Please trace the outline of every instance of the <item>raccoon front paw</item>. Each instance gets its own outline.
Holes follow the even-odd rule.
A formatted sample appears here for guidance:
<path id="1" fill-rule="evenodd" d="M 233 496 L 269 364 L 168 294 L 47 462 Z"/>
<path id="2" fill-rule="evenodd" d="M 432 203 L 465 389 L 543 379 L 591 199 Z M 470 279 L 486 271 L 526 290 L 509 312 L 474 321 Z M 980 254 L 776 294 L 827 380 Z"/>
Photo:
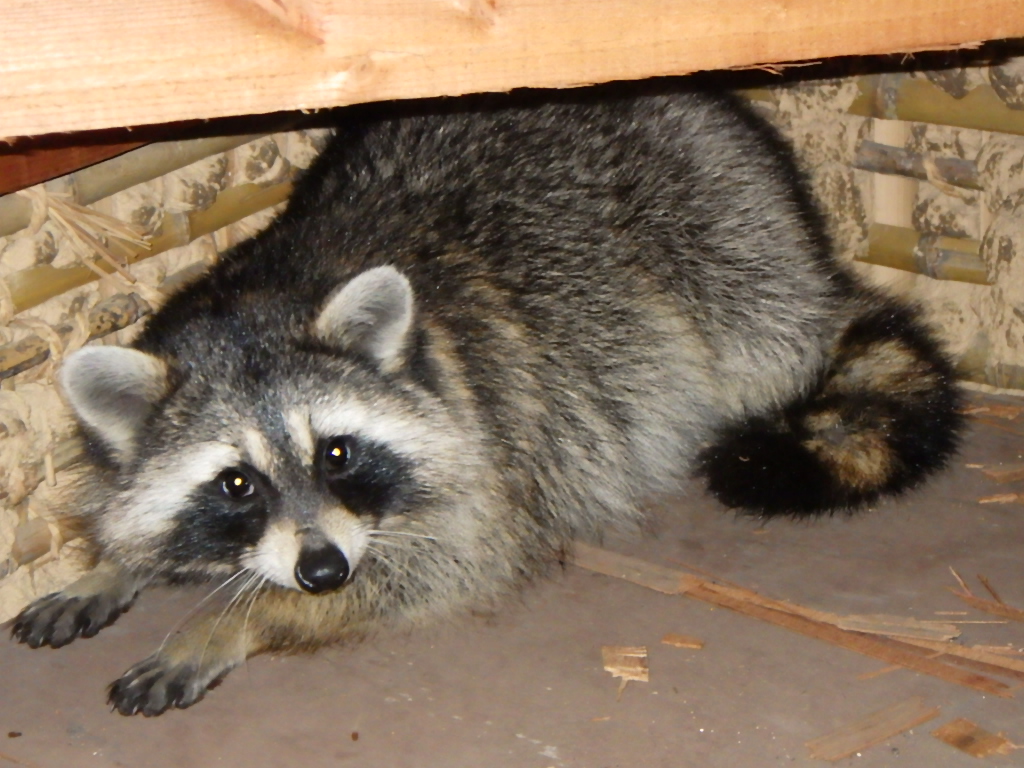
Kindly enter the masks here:
<path id="1" fill-rule="evenodd" d="M 158 653 L 135 665 L 111 685 L 108 690 L 108 702 L 113 709 L 124 715 L 142 714 L 147 717 L 159 715 L 171 708 L 186 708 L 200 701 L 209 690 L 217 686 L 230 671 L 230 667 L 215 673 L 208 669 L 204 671 L 190 663 L 175 664 Z"/>
<path id="2" fill-rule="evenodd" d="M 126 599 L 121 595 L 106 593 L 84 596 L 69 595 L 64 592 L 57 592 L 36 600 L 16 617 L 12 625 L 11 634 L 14 639 L 36 649 L 47 644 L 55 649 L 66 645 L 78 637 L 90 638 L 117 619 L 120 615 L 129 609 L 138 592 L 134 592 Z"/>

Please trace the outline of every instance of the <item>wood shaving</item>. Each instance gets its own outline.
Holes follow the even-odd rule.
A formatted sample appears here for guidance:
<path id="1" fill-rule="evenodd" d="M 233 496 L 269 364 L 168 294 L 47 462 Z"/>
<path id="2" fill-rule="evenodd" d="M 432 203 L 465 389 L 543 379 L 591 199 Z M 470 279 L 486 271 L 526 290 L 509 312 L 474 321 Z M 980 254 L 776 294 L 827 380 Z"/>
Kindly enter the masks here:
<path id="1" fill-rule="evenodd" d="M 858 753 L 913 728 L 938 716 L 941 711 L 938 707 L 928 707 L 920 696 L 908 700 L 873 713 L 851 724 L 822 737 L 806 742 L 811 758 L 834 762 Z"/>
<path id="2" fill-rule="evenodd" d="M 839 617 L 835 624 L 842 629 L 873 634 L 904 638 L 915 638 L 939 641 L 948 641 L 960 636 L 961 632 L 955 624 L 946 622 L 922 620 L 897 616 L 876 614 L 859 616 L 855 615 Z"/>
<path id="3" fill-rule="evenodd" d="M 1008 420 L 1014 420 L 1019 417 L 1024 410 L 1023 407 L 994 403 L 983 406 L 969 406 L 961 411 L 966 415 L 972 415 L 983 414 Z"/>
<path id="4" fill-rule="evenodd" d="M 933 736 L 955 748 L 974 757 L 981 758 L 996 754 L 1007 755 L 1019 747 L 1000 734 L 993 734 L 964 718 L 959 718 L 941 727 L 933 732 Z"/>
<path id="5" fill-rule="evenodd" d="M 908 639 L 904 640 L 844 630 L 827 621 L 811 617 L 832 615 L 794 604 L 765 597 L 751 590 L 696 577 L 639 559 L 577 542 L 572 561 L 577 566 L 592 571 L 618 577 L 635 584 L 665 592 L 667 586 L 674 585 L 676 593 L 743 614 L 831 644 L 987 694 L 1007 698 L 1012 697 L 1009 686 L 1001 681 L 930 656 L 953 643 Z M 1004 665 L 991 665 L 994 669 L 1003 669 Z"/>
<path id="6" fill-rule="evenodd" d="M 604 669 L 616 677 L 622 678 L 618 691 L 620 696 L 629 681 L 644 682 L 649 682 L 648 652 L 646 646 L 602 646 L 602 656 Z"/>
<path id="7" fill-rule="evenodd" d="M 1006 483 L 1024 480 L 1024 464 L 1008 464 L 994 467 L 986 467 L 982 469 L 982 473 L 987 477 L 999 483 Z"/>
<path id="8" fill-rule="evenodd" d="M 673 633 L 668 633 L 661 638 L 661 643 L 675 647 L 700 650 L 704 648 L 704 641 L 690 636 Z"/>
<path id="9" fill-rule="evenodd" d="M 1024 500 L 1024 496 L 1022 494 L 1012 493 L 1007 493 L 1005 494 L 998 494 L 979 498 L 977 503 L 984 504 L 1006 504 L 1019 502 Z"/>

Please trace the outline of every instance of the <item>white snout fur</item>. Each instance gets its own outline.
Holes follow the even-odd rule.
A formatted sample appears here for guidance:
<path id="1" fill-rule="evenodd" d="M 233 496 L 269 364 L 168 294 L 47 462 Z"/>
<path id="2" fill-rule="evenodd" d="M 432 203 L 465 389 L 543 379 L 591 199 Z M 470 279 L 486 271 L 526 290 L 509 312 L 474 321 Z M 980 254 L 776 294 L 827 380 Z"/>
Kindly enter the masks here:
<path id="1" fill-rule="evenodd" d="M 270 523 L 260 541 L 253 551 L 243 557 L 243 565 L 276 584 L 286 588 L 301 589 L 295 578 L 295 570 L 301 544 L 297 523 L 291 518 Z M 354 572 L 366 549 L 369 537 L 368 527 L 354 515 L 341 508 L 330 508 L 322 512 L 318 520 L 320 532 L 340 550 L 348 561 L 350 572 Z"/>

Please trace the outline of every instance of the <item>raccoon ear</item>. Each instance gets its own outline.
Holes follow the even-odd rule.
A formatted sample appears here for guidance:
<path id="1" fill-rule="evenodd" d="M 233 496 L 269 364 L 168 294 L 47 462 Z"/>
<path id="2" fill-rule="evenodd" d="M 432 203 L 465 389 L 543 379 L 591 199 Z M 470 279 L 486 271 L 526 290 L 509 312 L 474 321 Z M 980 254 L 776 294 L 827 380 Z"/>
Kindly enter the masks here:
<path id="1" fill-rule="evenodd" d="M 123 347 L 101 346 L 83 348 L 68 357 L 61 368 L 59 380 L 66 397 L 83 425 L 89 428 L 111 449 L 120 455 L 130 451 L 143 424 L 155 404 L 167 391 L 168 369 L 164 362 L 146 353 Z"/>
<path id="2" fill-rule="evenodd" d="M 384 371 L 392 369 L 399 363 L 413 320 L 413 293 L 407 278 L 394 267 L 382 266 L 365 271 L 334 292 L 314 322 L 314 333 L 322 341 L 364 354 L 379 362 Z"/>

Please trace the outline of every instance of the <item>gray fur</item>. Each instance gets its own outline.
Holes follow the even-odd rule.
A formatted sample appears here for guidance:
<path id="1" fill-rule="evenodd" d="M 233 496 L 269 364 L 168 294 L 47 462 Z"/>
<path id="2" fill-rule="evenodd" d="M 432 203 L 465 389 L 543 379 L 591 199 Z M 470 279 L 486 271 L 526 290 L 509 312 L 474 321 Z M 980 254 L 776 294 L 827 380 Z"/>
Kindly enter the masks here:
<path id="1" fill-rule="evenodd" d="M 378 362 L 382 369 L 389 371 L 400 361 L 401 353 L 407 343 L 413 319 L 414 298 L 408 280 L 392 266 L 382 266 L 365 271 L 335 291 L 317 317 L 313 325 L 313 333 L 325 343 L 362 354 Z"/>

